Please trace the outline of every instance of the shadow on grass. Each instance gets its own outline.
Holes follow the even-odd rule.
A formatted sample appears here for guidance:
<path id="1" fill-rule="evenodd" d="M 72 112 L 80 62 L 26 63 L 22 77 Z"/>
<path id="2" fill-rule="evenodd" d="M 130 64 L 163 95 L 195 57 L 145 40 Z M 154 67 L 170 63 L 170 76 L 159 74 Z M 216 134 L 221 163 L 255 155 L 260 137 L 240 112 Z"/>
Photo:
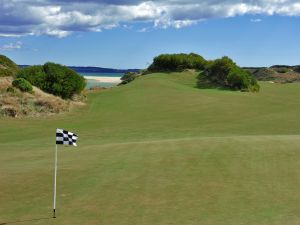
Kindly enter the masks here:
<path id="1" fill-rule="evenodd" d="M 201 73 L 197 76 L 197 83 L 195 87 L 195 88 L 202 89 L 211 89 L 223 91 L 237 91 L 235 90 L 225 86 L 222 86 L 219 84 L 214 83 L 211 81 Z"/>
<path id="2" fill-rule="evenodd" d="M 49 220 L 54 218 L 52 217 L 46 217 L 48 218 L 44 217 L 46 218 L 39 218 L 24 220 L 19 220 L 6 222 L 2 223 L 0 221 L 0 225 L 6 225 L 19 223 L 28 222 L 36 221 L 45 220 Z"/>

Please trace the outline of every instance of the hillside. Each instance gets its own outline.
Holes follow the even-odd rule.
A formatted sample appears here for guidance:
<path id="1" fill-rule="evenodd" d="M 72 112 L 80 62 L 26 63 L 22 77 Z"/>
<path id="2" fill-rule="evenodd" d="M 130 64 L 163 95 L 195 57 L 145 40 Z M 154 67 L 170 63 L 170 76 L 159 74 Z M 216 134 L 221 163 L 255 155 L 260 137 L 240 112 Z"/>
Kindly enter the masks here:
<path id="1" fill-rule="evenodd" d="M 300 69 L 299 71 L 300 66 L 293 66 L 279 65 L 275 65 L 268 68 L 266 67 L 254 68 L 256 67 L 249 67 L 243 68 L 251 72 L 253 76 L 257 79 L 261 81 L 270 81 L 278 83 L 286 83 L 299 82 L 300 80 Z"/>
<path id="2" fill-rule="evenodd" d="M 159 73 L 138 77 L 135 81 L 123 86 L 106 91 L 89 93 L 87 106 L 57 117 L 45 118 L 0 119 L 0 200 L 6 204 L 0 204 L 0 223 L 19 221 L 32 225 L 54 224 L 59 225 L 69 224 L 76 225 L 88 224 L 103 225 L 130 225 L 134 224 L 149 225 L 182 224 L 221 225 L 236 224 L 259 225 L 271 225 L 276 224 L 295 225 L 300 223 L 299 209 L 300 195 L 299 191 L 300 125 L 299 115 L 300 109 L 300 83 L 282 84 L 260 82 L 261 92 L 255 93 L 196 88 L 198 74 L 185 72 L 166 74 Z M 51 219 L 53 192 L 53 158 L 55 129 L 59 127 L 75 132 L 79 136 L 77 148 L 59 146 L 57 219 Z"/>
<path id="3" fill-rule="evenodd" d="M 46 93 L 42 91 L 36 87 L 33 87 L 33 93 L 22 92 L 16 88 L 13 88 L 12 85 L 13 77 L 0 77 L 0 116 L 16 117 L 33 116 L 50 115 L 68 111 L 70 106 L 70 102 L 62 99 L 58 97 Z"/>
<path id="4" fill-rule="evenodd" d="M 0 77 L 9 76 L 15 76 L 18 70 L 18 66 L 11 60 L 5 56 L 4 55 L 0 55 Z"/>

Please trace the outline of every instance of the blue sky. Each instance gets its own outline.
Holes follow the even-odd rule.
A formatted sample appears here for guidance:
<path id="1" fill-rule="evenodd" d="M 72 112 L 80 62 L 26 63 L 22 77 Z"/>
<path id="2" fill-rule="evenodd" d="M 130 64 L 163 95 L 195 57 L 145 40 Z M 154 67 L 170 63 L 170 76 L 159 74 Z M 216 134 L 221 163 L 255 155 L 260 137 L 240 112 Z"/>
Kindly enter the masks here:
<path id="1" fill-rule="evenodd" d="M 85 4 L 80 2 L 80 8 L 77 2 L 63 4 L 56 1 L 26 1 L 14 0 L 9 2 L 21 3 L 30 10 L 38 8 L 32 15 L 23 19 L 17 19 L 13 17 L 12 7 L 0 7 L 0 12 L 8 16 L 0 16 L 0 53 L 9 57 L 19 64 L 40 64 L 51 61 L 67 65 L 86 66 L 95 66 L 115 68 L 144 68 L 151 63 L 154 56 L 163 53 L 195 52 L 210 60 L 226 55 L 232 58 L 241 66 L 268 66 L 276 64 L 284 64 L 293 65 L 300 64 L 300 4 L 295 1 L 282 1 L 268 5 L 271 0 L 265 1 L 257 1 L 253 6 L 253 1 L 226 1 L 228 6 L 224 8 L 224 1 L 214 1 L 215 6 L 208 3 L 197 10 L 198 2 L 191 0 L 187 0 L 191 7 L 184 8 L 183 1 L 169 1 L 165 0 L 165 4 L 153 2 L 133 1 L 125 1 L 91 1 Z M 111 9 L 115 13 L 113 17 L 108 13 L 93 11 L 96 6 L 100 6 L 111 13 Z M 279 4 L 277 9 L 275 4 Z M 159 7 L 163 8 L 160 12 Z"/>

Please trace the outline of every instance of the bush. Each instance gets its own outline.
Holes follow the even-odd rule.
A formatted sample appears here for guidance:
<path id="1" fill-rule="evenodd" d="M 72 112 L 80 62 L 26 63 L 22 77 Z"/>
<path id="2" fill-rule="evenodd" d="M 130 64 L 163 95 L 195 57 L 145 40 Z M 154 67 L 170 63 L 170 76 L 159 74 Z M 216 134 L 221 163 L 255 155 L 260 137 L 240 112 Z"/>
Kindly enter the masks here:
<path id="1" fill-rule="evenodd" d="M 49 62 L 41 66 L 35 66 L 27 67 L 21 70 L 17 75 L 18 78 L 23 78 L 29 81 L 34 85 L 38 87 L 44 91 L 61 97 L 65 99 L 70 98 L 75 94 L 79 94 L 84 88 L 86 84 L 85 79 L 74 71 L 65 66 Z"/>
<path id="2" fill-rule="evenodd" d="M 0 77 L 9 76 L 15 76 L 19 69 L 17 65 L 11 60 L 7 57 L 3 55 L 0 55 Z"/>
<path id="3" fill-rule="evenodd" d="M 119 84 L 122 85 L 129 83 L 135 79 L 139 74 L 132 72 L 128 72 L 124 74 L 121 78 L 122 82 Z"/>
<path id="4" fill-rule="evenodd" d="M 206 60 L 201 56 L 194 53 L 186 54 L 180 53 L 182 54 L 163 54 L 158 56 L 154 58 L 153 63 L 148 67 L 148 71 L 153 72 L 165 72 L 182 71 L 186 69 L 191 69 L 200 70 L 204 69 L 206 64 Z"/>
<path id="5" fill-rule="evenodd" d="M 22 69 L 18 71 L 17 76 L 17 78 L 23 78 L 30 82 L 32 85 L 42 88 L 40 89 L 44 89 L 41 87 L 43 86 L 46 75 L 43 69 L 43 66 L 39 65 L 35 66 L 29 66 Z"/>
<path id="6" fill-rule="evenodd" d="M 205 78 L 214 84 L 219 86 L 236 90 L 249 91 L 259 91 L 259 86 L 256 80 L 249 71 L 244 70 L 236 65 L 230 58 L 226 56 L 222 58 L 209 63 L 204 73 Z M 203 81 L 203 77 L 201 75 L 201 81 Z"/>
<path id="7" fill-rule="evenodd" d="M 16 108 L 12 106 L 7 106 L 1 109 L 0 110 L 0 116 L 2 113 L 2 115 L 10 117 L 17 117 L 19 113 L 17 108 Z"/>
<path id="8" fill-rule="evenodd" d="M 234 67 L 236 68 L 231 69 L 227 77 L 228 84 L 232 90 L 233 89 L 245 91 L 250 91 L 254 92 L 259 91 L 259 86 L 256 80 L 251 74 L 249 71 L 246 71 L 238 67 Z"/>
<path id="9" fill-rule="evenodd" d="M 12 82 L 12 84 L 13 86 L 19 89 L 23 92 L 32 92 L 33 89 L 31 84 L 26 80 L 23 78 L 18 78 L 16 79 Z"/>
<path id="10" fill-rule="evenodd" d="M 279 73 L 287 73 L 291 70 L 288 68 L 287 68 L 281 67 L 283 68 L 278 68 L 275 70 Z"/>
<path id="11" fill-rule="evenodd" d="M 55 95 L 61 96 L 63 98 L 70 98 L 75 94 L 79 94 L 84 88 L 86 84 L 85 79 L 74 71 L 64 66 L 58 64 L 50 63 L 46 63 L 43 67 L 46 74 L 46 77 L 44 90 Z"/>
<path id="12" fill-rule="evenodd" d="M 225 56 L 225 57 L 216 60 L 212 62 L 206 67 L 205 74 L 212 82 L 219 84 L 223 86 L 227 86 L 228 84 L 227 79 L 226 79 L 231 69 L 235 68 L 237 66 L 236 65 L 230 58 Z"/>
<path id="13" fill-rule="evenodd" d="M 298 73 L 300 73 L 300 65 L 296 66 L 295 66 L 293 70 Z"/>
<path id="14" fill-rule="evenodd" d="M 16 90 L 11 86 L 9 86 L 6 90 L 6 92 L 11 93 L 16 93 Z"/>

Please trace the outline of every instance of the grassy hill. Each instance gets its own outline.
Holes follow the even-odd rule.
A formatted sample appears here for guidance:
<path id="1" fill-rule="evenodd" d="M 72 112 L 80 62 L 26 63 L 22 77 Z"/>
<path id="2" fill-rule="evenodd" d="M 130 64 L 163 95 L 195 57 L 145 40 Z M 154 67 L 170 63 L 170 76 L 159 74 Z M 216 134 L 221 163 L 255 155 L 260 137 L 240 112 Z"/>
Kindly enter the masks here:
<path id="1" fill-rule="evenodd" d="M 38 116 L 44 116 L 69 111 L 72 106 L 77 105 L 82 105 L 83 103 L 78 101 L 84 99 L 82 92 L 86 84 L 85 79 L 74 71 L 62 65 L 48 62 L 43 65 L 30 66 L 20 69 L 18 67 L 15 63 L 4 55 L 0 55 L 0 117 L 7 116 L 11 117 Z"/>
<path id="2" fill-rule="evenodd" d="M 257 68 L 253 67 L 243 68 L 251 72 L 253 76 L 257 79 L 261 81 L 272 81 L 278 83 L 286 83 L 299 82 L 300 80 L 300 69 L 299 71 L 300 66 L 292 66 L 278 65 L 277 65 L 266 68 L 267 67 Z"/>
<path id="3" fill-rule="evenodd" d="M 295 225 L 300 223 L 299 209 L 300 195 L 300 170 L 299 159 L 300 136 L 299 103 L 300 83 L 282 84 L 261 83 L 261 93 L 249 93 L 195 88 L 198 74 L 187 73 L 153 74 L 140 77 L 130 84 L 107 91 L 89 93 L 87 106 L 53 118 L 0 119 L 0 225 L 21 221 L 25 224 L 96 224 L 149 225 L 156 224 L 247 225 L 271 225 L 276 224 Z M 64 128 L 75 132 L 79 135 L 78 148 L 59 147 L 57 218 L 52 220 L 54 133 L 56 128 Z"/>
<path id="4" fill-rule="evenodd" d="M 15 76 L 19 68 L 18 67 L 14 62 L 5 56 L 4 55 L 0 55 L 0 77 L 11 76 Z"/>

